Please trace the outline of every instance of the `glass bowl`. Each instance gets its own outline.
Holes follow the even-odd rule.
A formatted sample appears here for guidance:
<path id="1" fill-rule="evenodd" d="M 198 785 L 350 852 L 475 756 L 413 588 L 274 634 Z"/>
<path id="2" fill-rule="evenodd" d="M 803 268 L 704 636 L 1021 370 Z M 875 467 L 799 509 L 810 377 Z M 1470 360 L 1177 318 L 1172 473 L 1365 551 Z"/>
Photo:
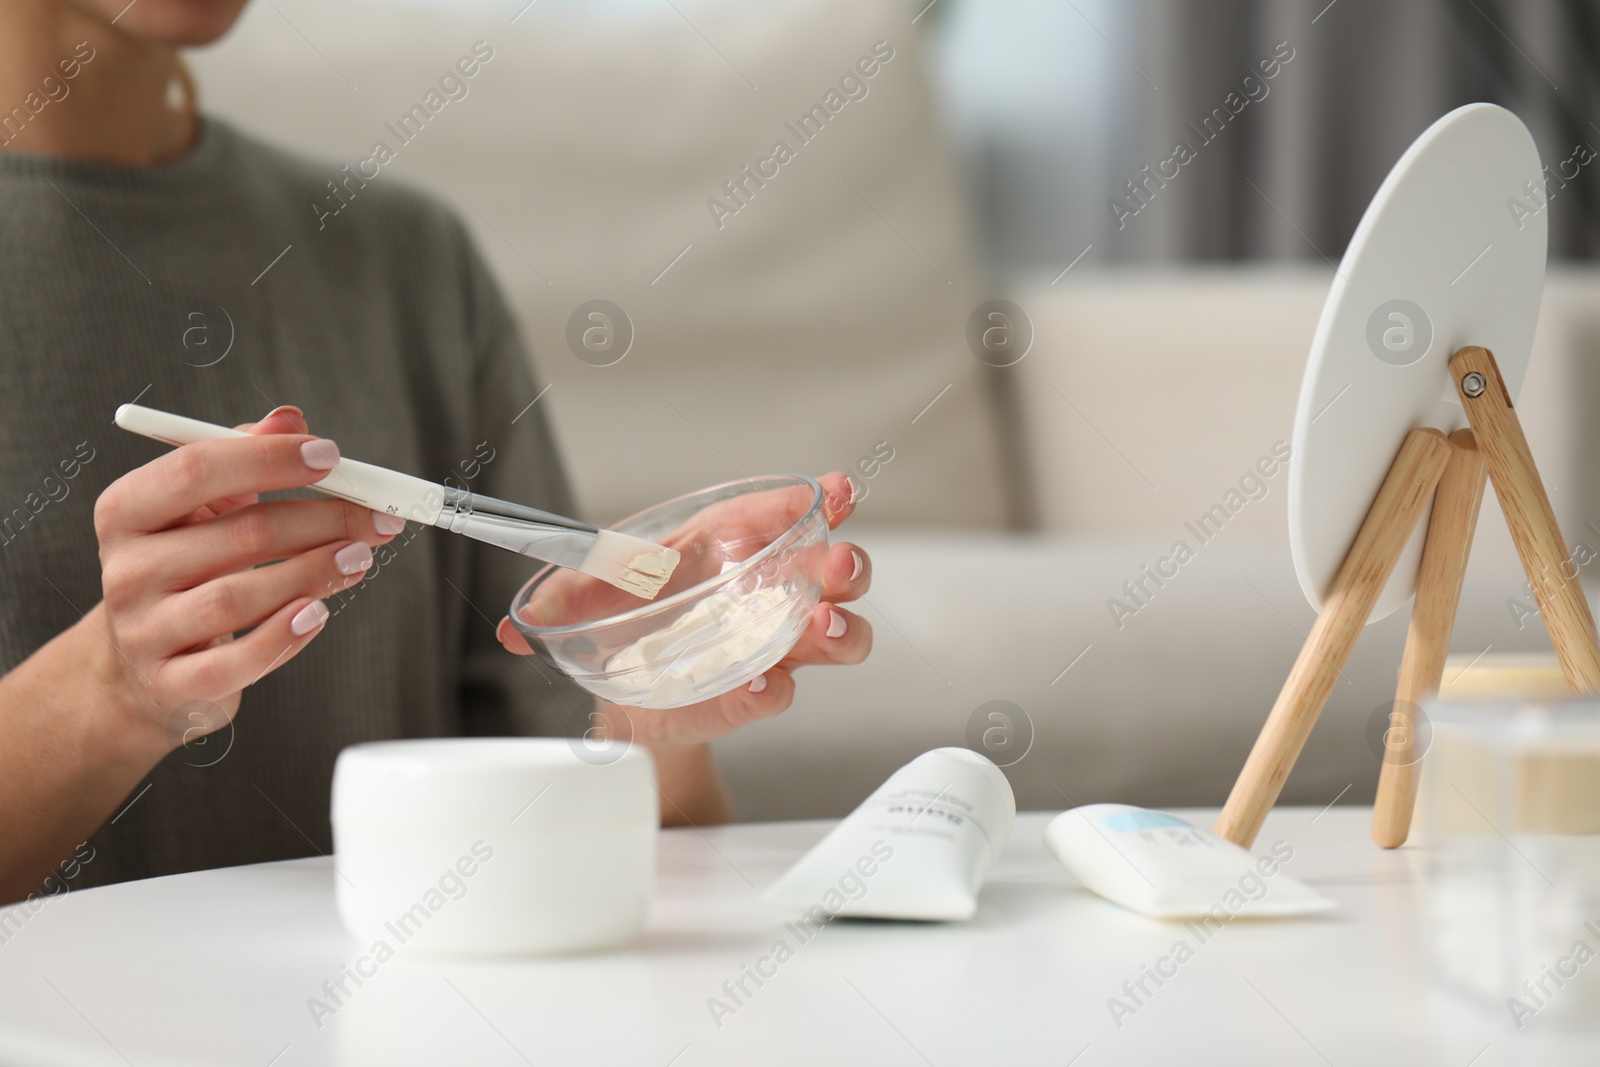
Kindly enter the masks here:
<path id="1" fill-rule="evenodd" d="M 740 687 L 779 662 L 799 639 L 821 597 L 821 569 L 828 542 L 821 484 L 811 478 L 790 475 L 772 475 L 723 484 L 673 499 L 627 518 L 611 528 L 677 549 L 683 558 L 657 599 L 647 602 L 582 572 L 550 566 L 537 573 L 514 597 L 509 617 L 541 657 L 595 696 L 633 708 L 668 709 L 700 702 Z"/>

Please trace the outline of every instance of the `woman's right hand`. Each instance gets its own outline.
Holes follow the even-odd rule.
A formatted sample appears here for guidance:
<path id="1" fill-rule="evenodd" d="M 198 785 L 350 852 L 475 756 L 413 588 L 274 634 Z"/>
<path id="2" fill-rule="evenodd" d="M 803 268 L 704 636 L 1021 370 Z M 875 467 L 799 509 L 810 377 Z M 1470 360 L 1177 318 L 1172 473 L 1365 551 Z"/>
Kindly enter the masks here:
<path id="1" fill-rule="evenodd" d="M 254 426 L 242 426 L 252 437 L 205 441 L 182 446 L 119 478 L 98 499 L 94 515 L 102 568 L 104 633 L 114 655 L 106 661 L 135 728 L 161 753 L 193 736 L 223 727 L 236 714 L 243 689 L 296 656 L 319 633 L 329 614 L 321 598 L 358 583 L 372 564 L 372 546 L 388 542 L 405 527 L 403 521 L 338 499 L 257 501 L 260 493 L 304 487 L 327 476 L 340 457 L 334 441 L 312 437 L 298 408 L 280 407 Z"/>

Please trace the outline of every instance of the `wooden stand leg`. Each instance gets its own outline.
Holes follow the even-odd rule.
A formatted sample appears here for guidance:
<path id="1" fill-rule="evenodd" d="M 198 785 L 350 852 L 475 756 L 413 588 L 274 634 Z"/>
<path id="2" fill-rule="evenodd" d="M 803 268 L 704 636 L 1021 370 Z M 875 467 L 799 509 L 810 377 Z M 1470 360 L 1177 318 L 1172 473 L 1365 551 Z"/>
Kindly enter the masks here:
<path id="1" fill-rule="evenodd" d="M 1471 430 L 1459 430 L 1450 436 L 1451 457 L 1435 493 L 1393 710 L 1405 719 L 1387 734 L 1371 829 L 1373 840 L 1386 849 L 1404 844 L 1410 828 L 1416 797 L 1420 756 L 1414 753 L 1417 708 L 1439 690 L 1485 484 L 1486 467 Z"/>
<path id="2" fill-rule="evenodd" d="M 1324 601 L 1324 606 L 1279 695 L 1215 826 L 1217 835 L 1249 848 L 1275 801 L 1404 546 L 1440 480 L 1451 451 L 1443 434 L 1431 428 L 1418 428 L 1408 433 Z"/>
<path id="3" fill-rule="evenodd" d="M 1600 638 L 1555 517 L 1493 355 L 1486 349 L 1470 345 L 1457 351 L 1448 364 L 1470 424 L 1487 463 L 1488 472 L 1567 681 L 1576 693 L 1600 692 Z"/>

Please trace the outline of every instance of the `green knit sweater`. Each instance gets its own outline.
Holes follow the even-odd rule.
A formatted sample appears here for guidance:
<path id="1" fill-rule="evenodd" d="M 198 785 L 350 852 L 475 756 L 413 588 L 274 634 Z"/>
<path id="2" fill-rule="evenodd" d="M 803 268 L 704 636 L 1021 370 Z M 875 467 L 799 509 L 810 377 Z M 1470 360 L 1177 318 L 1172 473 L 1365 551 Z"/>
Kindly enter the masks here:
<path id="1" fill-rule="evenodd" d="M 281 153 L 210 119 L 196 148 L 178 163 L 146 169 L 86 164 L 0 152 L 0 670 L 10 670 L 99 601 L 100 578 L 92 515 L 95 498 L 116 478 L 165 450 L 112 426 L 116 406 L 131 401 L 227 425 L 256 420 L 279 403 L 302 406 L 314 433 L 333 438 L 344 455 L 570 515 L 572 505 L 538 393 L 507 309 L 459 223 L 442 206 L 384 176 L 370 182 L 320 228 L 313 207 L 340 171 Z M 589 708 L 589 700 L 543 665 L 501 650 L 493 629 L 532 568 L 529 560 L 414 525 L 382 549 L 364 582 L 328 600 L 333 618 L 303 653 L 247 690 L 234 726 L 169 756 L 92 840 L 93 857 L 69 883 L 74 887 L 330 851 L 329 790 L 335 756 L 343 746 L 372 739 L 494 733 L 564 733 Z"/>

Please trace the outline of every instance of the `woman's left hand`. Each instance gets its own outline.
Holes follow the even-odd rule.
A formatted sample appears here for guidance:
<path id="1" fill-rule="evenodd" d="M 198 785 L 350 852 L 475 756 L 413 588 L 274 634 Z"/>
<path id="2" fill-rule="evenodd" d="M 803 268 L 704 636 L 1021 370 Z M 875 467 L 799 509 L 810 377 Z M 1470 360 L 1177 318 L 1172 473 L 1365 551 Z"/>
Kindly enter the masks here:
<path id="1" fill-rule="evenodd" d="M 632 709 L 597 699 L 594 723 L 612 737 L 653 746 L 683 746 L 707 743 L 752 721 L 777 715 L 791 705 L 794 692 L 793 670 L 804 665 L 852 665 L 862 662 L 871 650 L 873 635 L 869 621 L 839 605 L 860 598 L 870 587 L 871 563 L 865 552 L 850 542 L 831 544 L 822 563 L 822 596 L 803 635 L 783 660 L 747 685 L 709 700 L 668 711 Z M 834 529 L 854 511 L 853 491 L 846 476 L 836 472 L 819 479 L 824 491 L 824 512 L 829 528 Z M 498 640 L 510 651 L 524 656 L 533 651 L 508 618 L 503 618 L 497 629 Z"/>

